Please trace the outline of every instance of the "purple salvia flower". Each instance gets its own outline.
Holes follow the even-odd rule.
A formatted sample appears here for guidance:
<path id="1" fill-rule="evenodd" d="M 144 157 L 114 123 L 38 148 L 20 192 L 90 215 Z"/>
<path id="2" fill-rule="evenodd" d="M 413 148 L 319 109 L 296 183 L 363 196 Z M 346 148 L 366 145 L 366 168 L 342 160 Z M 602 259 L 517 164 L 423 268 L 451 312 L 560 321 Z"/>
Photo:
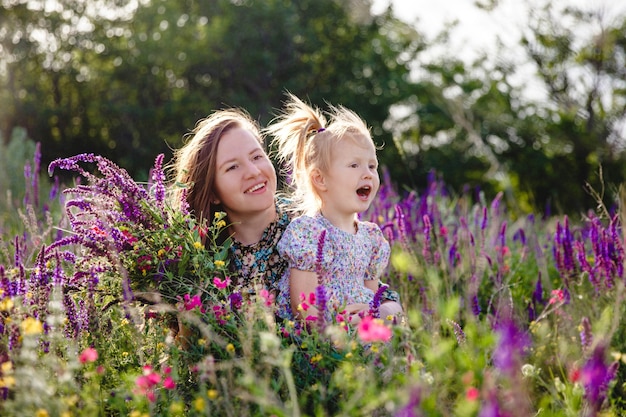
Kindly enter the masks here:
<path id="1" fill-rule="evenodd" d="M 388 240 L 390 244 L 394 243 L 396 239 L 394 235 L 393 223 L 391 222 L 386 222 L 381 226 L 381 230 L 386 240 Z"/>
<path id="2" fill-rule="evenodd" d="M 595 348 L 591 356 L 583 366 L 580 373 L 581 382 L 585 390 L 585 398 L 594 415 L 601 407 L 606 397 L 608 385 L 615 375 L 613 370 L 605 363 L 605 358 L 606 348 L 601 342 Z"/>
<path id="3" fill-rule="evenodd" d="M 180 207 L 180 211 L 181 211 L 183 215 L 185 215 L 189 214 L 189 209 L 190 207 L 187 199 L 188 195 L 188 188 L 183 188 L 180 195 L 180 203 L 179 201 Z"/>
<path id="4" fill-rule="evenodd" d="M 54 176 L 54 180 L 49 192 L 49 200 L 51 200 L 51 201 L 55 199 L 59 193 L 60 187 L 60 183 L 59 178 L 58 176 Z"/>
<path id="5" fill-rule="evenodd" d="M 430 248 L 431 244 L 431 224 L 430 219 L 428 215 L 424 215 L 422 219 L 424 226 L 423 230 L 424 238 L 424 245 L 422 249 L 422 254 L 424 258 L 425 262 L 433 261 L 432 260 Z"/>
<path id="6" fill-rule="evenodd" d="M 418 408 L 421 402 L 421 392 L 419 387 L 418 387 L 411 390 L 411 393 L 407 404 L 400 408 L 394 415 L 394 417 L 422 417 L 423 415 Z"/>
<path id="7" fill-rule="evenodd" d="M 161 210 L 164 208 L 165 200 L 165 176 L 162 165 L 164 154 L 160 154 L 156 157 L 152 173 L 152 178 L 154 190 L 154 195 L 158 206 Z"/>
<path id="8" fill-rule="evenodd" d="M 29 162 L 26 162 L 24 166 L 24 173 L 25 183 L 29 185 L 32 175 L 31 166 Z M 23 204 L 26 208 L 30 203 L 30 191 L 31 187 L 26 187 L 23 199 Z"/>
<path id="9" fill-rule="evenodd" d="M 76 312 L 76 306 L 72 298 L 69 294 L 65 293 L 63 296 L 63 303 L 67 320 L 67 324 L 65 329 L 65 333 L 68 338 L 76 338 L 78 335 L 81 327 L 79 321 L 78 316 Z"/>
<path id="10" fill-rule="evenodd" d="M 575 272 L 575 268 L 573 252 L 572 244 L 573 238 L 570 230 L 568 217 L 566 215 L 564 218 L 563 233 L 564 233 L 562 241 L 563 253 L 563 260 L 564 266 L 566 270 L 569 274 L 573 274 Z"/>
<path id="11" fill-rule="evenodd" d="M 16 236 L 14 240 L 15 253 L 14 256 L 15 267 L 18 269 L 19 273 L 17 280 L 15 280 L 16 291 L 15 294 L 20 294 L 20 295 L 25 293 L 25 282 L 26 284 L 25 271 L 23 261 L 23 245 L 20 244 L 19 236 Z"/>
<path id="12" fill-rule="evenodd" d="M 402 244 L 404 247 L 408 243 L 407 238 L 407 228 L 404 214 L 401 206 L 398 203 L 395 207 L 395 217 L 398 228 L 399 233 L 399 237 Z"/>
<path id="13" fill-rule="evenodd" d="M 478 417 L 506 417 L 507 415 L 501 411 L 496 392 L 491 390 L 487 396 L 486 400 L 482 403 L 481 408 L 479 412 Z"/>
<path id="14" fill-rule="evenodd" d="M 317 246 L 316 256 L 315 271 L 318 277 L 318 285 L 323 285 L 324 281 L 324 271 L 323 267 L 324 263 L 323 256 L 324 247 L 326 234 L 326 230 L 323 230 L 318 237 Z"/>
<path id="15" fill-rule="evenodd" d="M 541 305 L 545 305 L 545 301 L 543 297 L 543 290 L 542 286 L 541 273 L 539 273 L 535 288 L 532 294 L 532 300 L 534 305 L 537 306 Z"/>
<path id="16" fill-rule="evenodd" d="M 461 256 L 457 249 L 457 242 L 456 236 L 455 239 L 453 243 L 450 247 L 448 251 L 448 261 L 451 267 L 454 268 L 460 263 L 461 257 Z"/>
<path id="17" fill-rule="evenodd" d="M 318 329 L 322 332 L 326 326 L 326 322 L 327 316 L 330 313 L 327 308 L 328 296 L 327 290 L 324 285 L 317 285 L 315 292 L 316 297 L 315 302 L 319 314 L 317 320 Z"/>
<path id="18" fill-rule="evenodd" d="M 519 330 L 519 329 L 512 319 L 506 319 L 496 325 L 496 331 L 499 337 L 497 345 L 493 353 L 493 364 L 504 372 L 511 375 L 515 373 L 525 353 L 526 348 L 530 346 L 530 340 L 527 334 Z"/>
<path id="19" fill-rule="evenodd" d="M 593 342 L 593 338 L 590 321 L 586 316 L 581 319 L 580 329 L 580 333 L 581 345 L 583 352 L 587 351 L 591 346 Z"/>
<path id="20" fill-rule="evenodd" d="M 610 226 L 610 234 L 614 249 L 613 253 L 616 267 L 616 274 L 620 279 L 624 277 L 624 264 L 625 252 L 622 238 L 620 232 L 619 219 L 616 215 L 612 220 Z"/>
<path id="21" fill-rule="evenodd" d="M 527 310 L 528 322 L 532 322 L 536 320 L 537 318 L 536 312 L 532 302 L 529 302 L 527 305 Z"/>
<path id="22" fill-rule="evenodd" d="M 370 304 L 370 308 L 369 313 L 372 317 L 379 318 L 380 316 L 380 312 L 379 310 L 383 295 L 389 287 L 387 284 L 380 284 Z"/>
<path id="23" fill-rule="evenodd" d="M 90 324 L 90 319 L 89 308 L 85 300 L 81 299 L 78 302 L 76 317 L 76 321 L 78 328 L 78 332 L 84 331 L 88 331 Z"/>
<path id="24" fill-rule="evenodd" d="M 477 317 L 480 315 L 481 311 L 479 300 L 477 294 L 474 294 L 471 298 L 471 305 L 472 313 Z"/>
<path id="25" fill-rule="evenodd" d="M 482 220 L 480 228 L 482 232 L 483 231 L 487 228 L 488 222 L 488 212 L 487 207 L 483 207 L 482 212 Z"/>
<path id="26" fill-rule="evenodd" d="M 515 241 L 519 240 L 522 245 L 522 246 L 526 246 L 527 240 L 526 241 L 526 236 L 524 230 L 521 228 L 519 228 L 513 236 L 513 240 Z"/>
<path id="27" fill-rule="evenodd" d="M 501 201 L 503 196 L 503 192 L 499 191 L 501 192 L 498 192 L 491 204 L 491 210 L 492 214 L 496 215 L 498 213 Z"/>
<path id="28" fill-rule="evenodd" d="M 447 319 L 448 324 L 452 326 L 456 339 L 458 344 L 461 345 L 465 344 L 466 340 L 466 336 L 460 325 L 456 322 L 450 319 Z"/>

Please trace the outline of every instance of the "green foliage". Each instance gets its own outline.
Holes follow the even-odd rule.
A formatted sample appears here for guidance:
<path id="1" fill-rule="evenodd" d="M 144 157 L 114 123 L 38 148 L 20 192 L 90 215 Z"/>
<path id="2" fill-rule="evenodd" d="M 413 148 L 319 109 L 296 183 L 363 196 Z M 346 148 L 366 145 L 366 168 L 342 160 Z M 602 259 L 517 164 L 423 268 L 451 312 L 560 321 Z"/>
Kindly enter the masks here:
<path id="1" fill-rule="evenodd" d="M 478 416 L 489 410 L 514 416 L 542 415 L 563 416 L 622 414 L 623 371 L 615 366 L 624 361 L 623 298 L 625 288 L 619 267 L 624 255 L 618 219 L 589 218 L 589 223 L 571 224 L 562 218 L 513 220 L 500 199 L 474 202 L 468 195 L 450 196 L 437 180 L 428 186 L 429 194 L 401 196 L 386 187 L 368 215 L 378 220 L 393 243 L 392 260 L 386 279 L 401 295 L 406 317 L 391 327 L 373 319 L 368 325 L 390 332 L 390 339 L 368 339 L 367 327 L 342 321 L 305 324 L 276 320 L 270 294 L 260 288 L 244 294 L 213 275 L 225 272 L 217 265 L 222 247 L 211 244 L 222 226 L 219 216 L 205 233 L 181 211 L 180 217 L 159 217 L 159 173 L 145 195 L 115 166 L 94 156 L 61 161 L 57 166 L 79 168 L 66 162 L 93 161 L 106 176 L 104 181 L 84 170 L 89 182 L 68 191 L 69 220 L 75 234 L 89 239 L 73 241 L 72 252 L 61 252 L 64 246 L 51 228 L 35 221 L 27 225 L 32 238 L 19 240 L 19 251 L 11 253 L 0 267 L 0 394 L 4 396 L 0 408 L 3 415 L 96 415 L 359 416 L 408 414 Z M 173 283 L 197 273 L 197 282 L 185 281 L 179 298 L 145 299 L 124 297 L 122 289 L 125 278 L 137 291 L 158 281 L 144 281 L 172 263 L 158 251 L 174 244 L 184 247 L 189 255 L 183 273 L 170 276 Z M 105 229 L 110 236 L 118 226 L 135 238 L 129 247 L 93 244 Z M 138 220 L 131 229 L 129 220 L 97 224 L 97 219 L 120 219 L 121 212 Z M 145 277 L 136 267 L 139 257 L 151 254 Z M 118 259 L 120 268 L 104 268 L 104 259 Z M 204 254 L 196 243 L 204 234 L 209 248 Z M 127 205 L 108 204 L 105 196 L 114 197 Z M 127 195 L 147 204 L 132 204 Z M 566 253 L 575 257 L 564 263 Z M 112 192 L 121 184 L 124 192 Z"/>

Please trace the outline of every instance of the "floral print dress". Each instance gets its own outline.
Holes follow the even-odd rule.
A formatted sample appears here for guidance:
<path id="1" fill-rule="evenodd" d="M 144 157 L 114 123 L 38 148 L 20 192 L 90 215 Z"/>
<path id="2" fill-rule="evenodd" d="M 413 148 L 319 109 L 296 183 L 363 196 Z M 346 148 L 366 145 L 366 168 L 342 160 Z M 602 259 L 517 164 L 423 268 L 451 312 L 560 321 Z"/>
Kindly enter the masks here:
<path id="1" fill-rule="evenodd" d="M 348 304 L 359 303 L 371 303 L 374 292 L 364 286 L 364 280 L 378 279 L 386 268 L 390 255 L 390 246 L 377 225 L 370 222 L 356 221 L 357 229 L 355 235 L 334 227 L 321 213 L 314 216 L 304 216 L 294 219 L 287 228 L 278 244 L 278 251 L 289 263 L 280 281 L 277 302 L 280 316 L 286 319 L 293 319 L 294 315 L 290 306 L 289 276 L 291 268 L 307 271 L 318 272 L 320 283 L 326 287 L 328 296 L 327 307 L 333 309 L 339 309 Z M 319 239 L 323 231 L 327 231 L 324 240 Z"/>
<path id="2" fill-rule="evenodd" d="M 235 287 L 244 294 L 251 294 L 255 292 L 255 284 L 260 284 L 274 294 L 278 294 L 278 283 L 287 265 L 287 261 L 278 253 L 277 244 L 291 219 L 288 211 L 283 209 L 281 202 L 276 202 L 277 218 L 265 230 L 260 241 L 250 245 L 244 245 L 234 239 L 230 248 L 231 267 L 234 273 Z"/>

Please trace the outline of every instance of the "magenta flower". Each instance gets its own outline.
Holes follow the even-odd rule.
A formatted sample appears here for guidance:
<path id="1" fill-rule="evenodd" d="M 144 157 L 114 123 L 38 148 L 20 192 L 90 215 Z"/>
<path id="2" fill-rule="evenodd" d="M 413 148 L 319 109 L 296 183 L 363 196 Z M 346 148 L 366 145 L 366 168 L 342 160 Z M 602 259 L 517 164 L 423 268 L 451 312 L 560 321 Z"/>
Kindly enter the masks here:
<path id="1" fill-rule="evenodd" d="M 376 342 L 378 341 L 387 342 L 391 339 L 392 333 L 391 329 L 383 324 L 382 320 L 373 318 L 372 316 L 365 316 L 360 322 L 357 329 L 360 339 L 365 342 Z"/>
<path id="2" fill-rule="evenodd" d="M 185 294 L 183 298 L 184 300 L 184 307 L 186 311 L 194 310 L 197 306 L 201 311 L 202 309 L 202 303 L 199 295 L 190 296 L 190 294 Z"/>
<path id="3" fill-rule="evenodd" d="M 171 376 L 167 376 L 163 381 L 163 387 L 168 390 L 173 390 L 176 388 L 176 384 L 175 382 Z"/>
<path id="4" fill-rule="evenodd" d="M 223 280 L 217 277 L 214 277 L 213 282 L 215 286 L 219 289 L 224 289 L 228 287 L 230 285 L 231 281 L 230 277 L 227 277 L 224 279 Z"/>

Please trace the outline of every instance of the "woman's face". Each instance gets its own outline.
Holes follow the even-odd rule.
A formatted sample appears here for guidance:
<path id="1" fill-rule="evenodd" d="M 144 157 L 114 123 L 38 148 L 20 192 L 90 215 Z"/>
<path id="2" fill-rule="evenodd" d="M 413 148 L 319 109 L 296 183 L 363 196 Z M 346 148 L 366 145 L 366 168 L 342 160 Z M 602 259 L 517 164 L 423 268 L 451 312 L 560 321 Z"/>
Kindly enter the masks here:
<path id="1" fill-rule="evenodd" d="M 256 136 L 248 130 L 237 127 L 230 130 L 222 136 L 217 148 L 216 159 L 216 165 L 215 188 L 218 199 L 229 216 L 231 221 L 237 221 L 248 216 L 259 214 L 265 211 L 275 211 L 274 201 L 277 184 L 275 169 Z"/>

